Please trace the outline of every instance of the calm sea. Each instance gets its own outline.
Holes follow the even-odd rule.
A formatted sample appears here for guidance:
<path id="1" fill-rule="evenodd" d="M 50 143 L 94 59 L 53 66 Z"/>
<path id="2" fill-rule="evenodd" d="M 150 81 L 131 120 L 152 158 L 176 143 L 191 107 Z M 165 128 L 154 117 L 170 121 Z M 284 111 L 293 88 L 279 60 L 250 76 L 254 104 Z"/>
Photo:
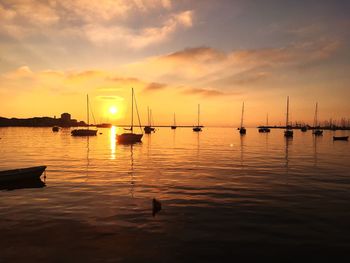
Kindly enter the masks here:
<path id="1" fill-rule="evenodd" d="M 50 128 L 0 128 L 0 170 L 41 165 L 47 165 L 45 187 L 11 190 L 0 190 L 0 262 L 224 262 L 260 261 L 264 259 L 272 259 L 281 262 L 298 262 L 305 258 L 329 261 L 347 254 L 350 248 L 350 143 L 345 141 L 332 141 L 332 135 L 350 135 L 347 131 L 324 131 L 324 136 L 315 139 L 309 130 L 306 134 L 296 130 L 293 140 L 285 140 L 282 130 L 272 130 L 270 134 L 259 134 L 257 129 L 247 129 L 246 136 L 240 136 L 237 130 L 230 128 L 204 128 L 202 133 L 194 133 L 191 129 L 179 128 L 175 131 L 168 128 L 161 128 L 151 135 L 144 135 L 143 143 L 134 145 L 117 145 L 114 135 L 122 129 L 100 129 L 98 136 L 89 138 L 71 137 L 69 128 L 54 134 Z M 163 209 L 159 213 L 152 215 L 152 198 L 160 200 Z"/>

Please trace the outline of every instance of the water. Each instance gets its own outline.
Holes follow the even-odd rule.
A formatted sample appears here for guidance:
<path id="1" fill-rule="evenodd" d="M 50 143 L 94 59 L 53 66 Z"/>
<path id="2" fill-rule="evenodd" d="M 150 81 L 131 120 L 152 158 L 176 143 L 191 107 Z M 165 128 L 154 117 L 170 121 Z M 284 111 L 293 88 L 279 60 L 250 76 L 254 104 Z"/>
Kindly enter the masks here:
<path id="1" fill-rule="evenodd" d="M 226 128 L 205 128 L 202 133 L 195 133 L 188 129 L 159 129 L 152 136 L 144 135 L 142 144 L 130 146 L 115 144 L 115 134 L 123 131 L 116 128 L 98 130 L 104 133 L 96 137 L 82 138 L 71 137 L 69 128 L 54 134 L 49 128 L 0 128 L 0 170 L 39 165 L 47 165 L 45 187 L 0 192 L 0 262 L 22 261 L 27 262 L 184 262 L 259 261 L 266 258 L 286 262 L 295 262 L 302 258 L 330 260 L 345 255 L 350 247 L 350 211 L 348 207 L 350 199 L 350 158 L 349 143 L 342 141 L 332 142 L 332 135 L 349 135 L 346 131 L 339 132 L 325 131 L 323 137 L 313 138 L 310 131 L 306 133 L 296 131 L 293 140 L 285 140 L 282 130 L 272 130 L 270 134 L 259 134 L 256 129 L 247 129 L 247 135 L 241 137 L 237 130 Z M 162 202 L 162 210 L 152 217 L 152 201 L 154 197 Z"/>

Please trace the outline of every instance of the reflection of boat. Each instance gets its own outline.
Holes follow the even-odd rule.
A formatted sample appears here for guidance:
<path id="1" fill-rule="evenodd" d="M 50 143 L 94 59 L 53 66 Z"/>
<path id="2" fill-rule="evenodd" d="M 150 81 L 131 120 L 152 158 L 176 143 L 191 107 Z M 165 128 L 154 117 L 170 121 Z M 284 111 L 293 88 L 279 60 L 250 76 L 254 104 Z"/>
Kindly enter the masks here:
<path id="1" fill-rule="evenodd" d="M 242 135 L 246 134 L 246 130 L 243 126 L 244 109 L 244 103 L 243 101 L 242 107 L 241 122 L 240 128 L 239 129 L 239 133 Z"/>
<path id="2" fill-rule="evenodd" d="M 144 131 L 146 134 L 150 134 L 151 132 L 155 132 L 155 128 L 152 127 L 152 112 L 149 108 L 148 106 L 147 110 L 148 116 L 148 125 L 144 127 Z"/>
<path id="3" fill-rule="evenodd" d="M 268 128 L 268 115 L 267 113 L 266 122 L 266 126 L 264 127 L 260 127 L 258 131 L 260 132 L 258 133 L 269 133 L 270 132 L 270 128 Z"/>
<path id="4" fill-rule="evenodd" d="M 53 128 L 52 126 L 52 131 L 54 132 L 58 132 L 59 131 L 59 127 L 58 126 L 54 126 Z"/>
<path id="5" fill-rule="evenodd" d="M 123 143 L 128 144 L 132 143 L 141 142 L 142 136 L 143 138 L 143 133 L 139 134 L 137 134 L 133 133 L 133 109 L 134 99 L 135 101 L 136 109 L 139 121 L 139 126 L 141 131 L 142 131 L 141 127 L 140 118 L 139 118 L 137 106 L 133 88 L 132 89 L 132 100 L 131 111 L 131 125 L 130 129 L 126 129 L 126 130 L 130 130 L 130 133 L 124 133 L 116 136 L 117 138 L 118 143 Z"/>
<path id="6" fill-rule="evenodd" d="M 108 123 L 100 123 L 102 124 L 97 124 L 96 127 L 101 128 L 111 128 L 112 126 L 112 124 Z"/>
<path id="7" fill-rule="evenodd" d="M 322 136 L 323 134 L 323 130 L 320 130 L 319 128 L 318 121 L 317 116 L 318 118 L 318 103 L 316 103 L 315 113 L 314 120 L 314 126 L 313 135 L 318 136 Z"/>
<path id="8" fill-rule="evenodd" d="M 0 181 L 1 183 L 6 182 L 15 182 L 19 181 L 26 180 L 40 179 L 40 177 L 46 168 L 46 166 L 36 166 L 38 167 L 34 167 L 17 169 L 10 170 L 0 171 Z"/>
<path id="9" fill-rule="evenodd" d="M 87 97 L 87 129 L 75 129 L 71 131 L 71 135 L 74 136 L 96 136 L 97 132 L 97 130 L 90 130 L 89 127 L 89 103 L 88 94 Z"/>
<path id="10" fill-rule="evenodd" d="M 193 127 L 193 131 L 196 132 L 201 132 L 202 130 L 200 124 L 199 126 L 200 120 L 200 104 L 198 104 L 198 109 L 197 122 L 197 126 Z"/>
<path id="11" fill-rule="evenodd" d="M 286 121 L 286 130 L 284 132 L 284 136 L 288 138 L 289 136 L 289 138 L 293 137 L 293 131 L 289 125 L 289 95 L 287 98 L 287 106 Z"/>
<path id="12" fill-rule="evenodd" d="M 340 140 L 347 141 L 349 137 L 350 136 L 333 136 L 333 140 L 335 141 L 336 140 Z"/>
<path id="13" fill-rule="evenodd" d="M 175 112 L 174 115 L 174 122 L 172 126 L 171 125 L 171 129 L 176 129 L 177 128 L 176 123 Z"/>

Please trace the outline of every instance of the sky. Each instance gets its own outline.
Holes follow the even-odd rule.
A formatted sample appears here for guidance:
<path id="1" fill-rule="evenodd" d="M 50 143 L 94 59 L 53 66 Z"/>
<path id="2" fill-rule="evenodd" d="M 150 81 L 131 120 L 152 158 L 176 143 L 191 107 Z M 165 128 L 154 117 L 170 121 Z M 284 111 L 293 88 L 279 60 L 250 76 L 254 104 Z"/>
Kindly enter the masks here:
<path id="1" fill-rule="evenodd" d="M 46 0 L 0 0 L 0 117 L 58 116 L 65 111 L 71 113 L 73 118 L 86 121 L 86 94 L 88 94 L 96 122 L 130 123 L 131 88 L 134 88 L 142 123 L 147 123 L 147 107 L 151 107 L 155 124 L 171 124 L 175 112 L 178 124 L 194 125 L 197 121 L 197 105 L 201 104 L 201 121 L 202 125 L 239 126 L 242 103 L 245 102 L 244 123 L 247 127 L 264 124 L 268 113 L 270 124 L 284 124 L 286 111 L 286 97 L 290 96 L 290 121 L 313 122 L 316 101 L 319 106 L 319 119 L 350 118 L 350 19 L 349 15 L 350 1 L 307 0 L 303 1 L 274 0 L 108 0 Z"/>

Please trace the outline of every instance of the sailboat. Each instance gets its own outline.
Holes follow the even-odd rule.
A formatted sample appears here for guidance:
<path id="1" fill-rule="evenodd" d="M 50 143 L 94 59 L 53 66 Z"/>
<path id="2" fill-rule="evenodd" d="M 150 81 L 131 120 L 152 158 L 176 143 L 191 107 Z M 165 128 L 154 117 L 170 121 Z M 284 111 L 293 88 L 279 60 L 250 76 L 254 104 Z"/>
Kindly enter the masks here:
<path id="1" fill-rule="evenodd" d="M 87 93 L 87 129 L 75 129 L 71 131 L 71 135 L 74 136 L 96 136 L 97 132 L 97 130 L 90 130 L 89 127 L 90 126 L 89 119 L 89 98 Z"/>
<path id="2" fill-rule="evenodd" d="M 174 122 L 172 126 L 171 125 L 171 129 L 176 129 L 177 128 L 176 124 L 176 120 L 175 113 L 174 114 Z"/>
<path id="3" fill-rule="evenodd" d="M 318 118 L 317 120 L 318 114 L 318 103 L 316 103 L 315 113 L 314 120 L 314 126 L 313 135 L 318 136 L 322 136 L 323 134 L 323 130 L 320 130 L 318 124 Z"/>
<path id="4" fill-rule="evenodd" d="M 244 103 L 243 101 L 242 107 L 241 122 L 240 128 L 239 129 L 239 133 L 242 135 L 246 134 L 246 130 L 243 126 L 244 109 Z"/>
<path id="5" fill-rule="evenodd" d="M 146 134 L 151 134 L 149 133 L 154 132 L 155 129 L 152 126 L 152 110 L 149 109 L 149 107 L 147 107 L 148 124 L 148 125 L 143 128 L 143 130 L 144 130 Z"/>
<path id="6" fill-rule="evenodd" d="M 193 131 L 196 132 L 201 132 L 202 130 L 200 124 L 199 126 L 200 118 L 200 104 L 198 104 L 198 111 L 197 122 L 197 126 L 193 127 Z"/>
<path id="7" fill-rule="evenodd" d="M 270 132 L 270 128 L 268 128 L 268 115 L 267 113 L 266 122 L 266 126 L 264 127 L 260 127 L 258 131 L 260 132 L 258 133 L 269 133 Z"/>
<path id="8" fill-rule="evenodd" d="M 287 98 L 287 106 L 286 121 L 286 130 L 284 132 L 284 136 L 288 138 L 289 136 L 289 138 L 293 137 L 293 131 L 289 125 L 289 95 Z"/>
<path id="9" fill-rule="evenodd" d="M 131 125 L 130 129 L 125 129 L 130 131 L 129 133 L 125 133 L 118 135 L 116 135 L 117 142 L 120 143 L 130 144 L 132 143 L 141 142 L 142 136 L 143 138 L 143 133 L 139 134 L 137 134 L 133 133 L 133 127 L 134 129 L 133 120 L 133 115 L 134 100 L 135 100 L 137 115 L 138 115 L 138 111 L 136 101 L 136 99 L 134 95 L 134 90 L 132 87 L 132 94 L 131 113 Z M 140 120 L 138 116 L 139 121 L 139 125 L 141 132 L 142 132 Z"/>

